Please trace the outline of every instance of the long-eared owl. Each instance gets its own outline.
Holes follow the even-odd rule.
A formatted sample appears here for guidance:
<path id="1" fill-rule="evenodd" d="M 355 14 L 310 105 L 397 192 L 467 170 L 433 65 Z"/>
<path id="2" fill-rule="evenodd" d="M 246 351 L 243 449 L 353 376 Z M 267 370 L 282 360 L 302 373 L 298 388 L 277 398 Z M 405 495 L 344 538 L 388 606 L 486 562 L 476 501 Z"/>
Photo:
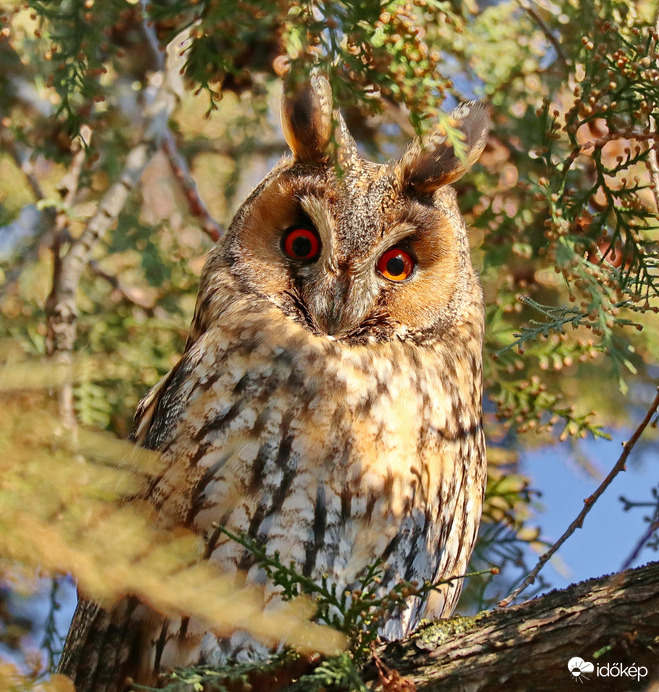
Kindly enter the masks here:
<path id="1" fill-rule="evenodd" d="M 229 570 L 245 570 L 249 581 L 265 579 L 241 547 L 216 529 L 218 524 L 257 540 L 313 578 L 325 574 L 335 584 L 348 588 L 367 564 L 383 561 L 382 592 L 401 580 L 438 580 L 464 573 L 476 539 L 485 489 L 486 465 L 481 416 L 482 380 L 483 297 L 471 262 L 466 230 L 451 184 L 477 159 L 485 144 L 489 120 L 482 105 L 462 104 L 450 115 L 464 135 L 465 156 L 459 158 L 439 125 L 413 144 L 400 159 L 377 165 L 360 156 L 340 114 L 333 109 L 330 87 L 324 77 L 315 78 L 285 92 L 282 109 L 283 132 L 292 152 L 274 167 L 239 209 L 225 237 L 211 250 L 205 266 L 186 350 L 178 364 L 140 402 L 133 437 L 141 446 L 161 452 L 164 469 L 143 494 L 163 522 L 186 525 L 206 540 L 206 556 Z M 110 613 L 83 599 L 72 624 L 59 671 L 72 676 L 79 691 L 120 691 L 127 676 L 149 685 L 172 666 L 224 662 L 228 656 L 260 654 L 258 645 L 241 632 L 223 640 L 191 622 L 150 618 L 156 624 L 135 626 L 136 614 L 118 603 Z M 422 617 L 449 617 L 460 594 L 459 582 L 439 588 L 424 604 L 413 598 L 382 627 L 381 636 L 394 640 L 408 634 Z"/>

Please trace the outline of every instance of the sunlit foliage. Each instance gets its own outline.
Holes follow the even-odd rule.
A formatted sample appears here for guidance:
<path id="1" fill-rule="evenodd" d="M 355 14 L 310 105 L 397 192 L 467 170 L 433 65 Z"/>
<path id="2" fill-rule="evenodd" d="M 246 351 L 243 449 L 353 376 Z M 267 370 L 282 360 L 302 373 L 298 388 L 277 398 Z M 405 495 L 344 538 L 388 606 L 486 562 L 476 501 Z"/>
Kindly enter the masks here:
<path id="1" fill-rule="evenodd" d="M 522 544 L 539 545 L 539 531 L 527 525 L 533 483 L 518 472 L 517 449 L 604 434 L 626 421 L 629 400 L 647 390 L 658 361 L 657 191 L 659 172 L 652 148 L 659 97 L 655 3 L 643 0 L 501 0 L 410 0 L 347 2 L 180 0 L 34 0 L 28 3 L 1 1 L 0 58 L 0 335 L 13 344 L 3 358 L 11 385 L 46 384 L 43 371 L 17 369 L 16 362 L 46 354 L 45 302 L 51 287 L 53 258 L 82 232 L 142 135 L 144 105 L 157 87 L 163 61 L 150 39 L 164 45 L 188 26 L 193 38 L 184 48 L 186 88 L 170 122 L 171 145 L 153 157 L 138 186 L 96 248 L 78 290 L 77 363 L 72 393 L 77 420 L 87 427 L 125 438 L 138 398 L 174 365 L 185 341 L 202 260 L 210 245 L 204 213 L 226 226 L 238 203 L 285 149 L 277 123 L 278 75 L 288 69 L 300 75 L 317 68 L 329 76 L 336 98 L 362 148 L 378 161 L 401 152 L 407 141 L 462 99 L 481 98 L 491 105 L 493 131 L 481 161 L 458 185 L 460 204 L 469 224 L 475 263 L 480 270 L 488 306 L 485 357 L 490 474 L 483 537 L 476 554 L 476 566 L 513 566 L 522 559 Z M 0 543 L 3 570 L 72 572 L 99 597 L 114 598 L 129 582 L 100 578 L 101 558 L 92 541 L 77 544 L 85 511 L 100 517 L 135 480 L 134 466 L 99 463 L 57 436 L 56 410 L 33 390 L 3 399 L 2 493 Z M 493 587 L 472 579 L 465 604 L 487 605 Z M 124 510 L 107 513 L 118 536 L 135 519 Z M 200 197 L 196 198 L 170 147 L 189 162 Z M 122 546 L 128 561 L 146 538 L 141 529 Z M 134 571 L 130 589 L 149 590 L 148 574 Z M 82 166 L 71 182 L 77 151 L 83 148 Z M 57 223 L 60 245 L 52 245 Z"/>

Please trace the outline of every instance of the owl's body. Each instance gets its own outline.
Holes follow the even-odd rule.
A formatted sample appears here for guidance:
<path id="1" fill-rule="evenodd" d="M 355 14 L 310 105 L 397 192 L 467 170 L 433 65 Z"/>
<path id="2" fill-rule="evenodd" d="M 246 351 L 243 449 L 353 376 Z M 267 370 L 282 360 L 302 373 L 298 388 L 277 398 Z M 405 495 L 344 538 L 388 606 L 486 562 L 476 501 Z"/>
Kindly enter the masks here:
<path id="1" fill-rule="evenodd" d="M 295 156 L 279 163 L 242 206 L 225 238 L 213 250 L 205 267 L 188 345 L 181 361 L 145 398 L 138 411 L 134 439 L 144 446 L 161 452 L 164 470 L 143 493 L 165 525 L 190 527 L 206 539 L 206 556 L 229 570 L 245 570 L 251 582 L 265 579 L 246 551 L 217 529 L 218 524 L 256 539 L 314 579 L 324 574 L 344 588 L 351 585 L 364 567 L 381 558 L 384 564 L 383 593 L 399 580 L 435 580 L 463 574 L 476 539 L 485 485 L 485 453 L 481 423 L 483 310 L 481 289 L 470 262 L 466 233 L 449 183 L 466 168 L 441 141 L 413 149 L 395 164 L 375 165 L 360 158 L 341 120 L 332 142 L 331 96 L 322 80 L 284 101 L 284 128 Z M 86 602 L 74 622 L 60 670 L 75 678 L 78 690 L 120 690 L 127 674 L 137 682 L 153 683 L 159 674 L 175 666 L 223 661 L 242 652 L 259 653 L 257 645 L 239 634 L 223 640 L 190 621 L 166 621 L 142 605 L 127 607 L 124 601 L 109 614 Z M 434 593 L 426 605 L 413 598 L 382 627 L 383 637 L 398 639 L 413 629 L 420 618 L 450 616 L 461 588 L 457 582 Z M 462 122 L 472 160 L 483 146 L 486 118 L 475 108 Z M 97 636 L 110 623 L 129 632 L 109 671 L 104 663 L 109 639 Z"/>

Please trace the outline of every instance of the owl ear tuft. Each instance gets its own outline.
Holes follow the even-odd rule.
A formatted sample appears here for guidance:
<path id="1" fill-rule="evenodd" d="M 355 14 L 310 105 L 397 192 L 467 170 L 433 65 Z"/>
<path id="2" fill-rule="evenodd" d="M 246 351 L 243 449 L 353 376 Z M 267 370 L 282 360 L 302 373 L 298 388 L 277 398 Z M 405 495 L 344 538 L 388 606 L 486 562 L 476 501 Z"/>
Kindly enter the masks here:
<path id="1" fill-rule="evenodd" d="M 453 125 L 465 135 L 463 141 L 466 151 L 465 161 L 458 158 L 453 147 L 448 140 L 443 126 L 438 124 L 421 140 L 417 140 L 404 155 L 400 163 L 405 181 L 419 192 L 424 194 L 431 193 L 443 186 L 455 182 L 477 161 L 486 144 L 490 121 L 485 105 L 478 102 L 469 102 L 461 104 L 449 114 Z"/>
<path id="2" fill-rule="evenodd" d="M 327 79 L 319 75 L 313 75 L 304 82 L 295 81 L 291 78 L 285 82 L 281 113 L 283 134 L 295 157 L 298 161 L 310 163 L 319 163 L 327 158 L 332 135 L 333 119 L 333 105 L 331 89 Z"/>

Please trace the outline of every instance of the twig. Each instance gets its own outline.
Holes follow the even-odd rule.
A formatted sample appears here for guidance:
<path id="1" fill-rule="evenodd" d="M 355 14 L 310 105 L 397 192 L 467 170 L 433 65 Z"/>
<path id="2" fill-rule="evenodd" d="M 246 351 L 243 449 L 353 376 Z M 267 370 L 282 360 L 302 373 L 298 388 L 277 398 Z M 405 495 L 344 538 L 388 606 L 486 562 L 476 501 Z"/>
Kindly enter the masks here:
<path id="1" fill-rule="evenodd" d="M 579 152 L 591 148 L 601 148 L 610 142 L 622 139 L 627 140 L 646 141 L 651 144 L 655 135 L 654 131 L 648 132 L 636 130 L 632 128 L 628 130 L 622 130 L 615 132 L 610 132 L 604 136 L 588 140 L 579 145 Z"/>
<path id="2" fill-rule="evenodd" d="M 199 195 L 196 184 L 193 178 L 186 160 L 180 152 L 175 139 L 169 127 L 163 136 L 161 145 L 170 165 L 173 174 L 184 193 L 190 210 L 193 215 L 201 220 L 202 230 L 215 242 L 223 235 L 224 230 L 213 218 Z M 142 28 L 154 59 L 159 68 L 163 70 L 165 61 L 156 36 L 149 24 L 147 4 L 146 0 L 141 0 L 142 16 Z"/>
<path id="3" fill-rule="evenodd" d="M 38 179 L 34 174 L 34 168 L 29 158 L 24 158 L 21 156 L 14 139 L 11 135 L 7 127 L 3 123 L 0 117 L 0 144 L 11 157 L 17 166 L 23 173 L 30 188 L 34 196 L 38 200 L 44 200 L 45 196 Z"/>
<path id="4" fill-rule="evenodd" d="M 562 545 L 577 529 L 582 527 L 584 519 L 596 502 L 620 471 L 625 470 L 626 461 L 636 443 L 641 436 L 659 407 L 659 386 L 656 395 L 643 420 L 628 441 L 623 443 L 624 449 L 616 463 L 607 476 L 593 494 L 584 500 L 584 507 L 562 536 L 540 557 L 536 565 L 518 588 L 498 603 L 499 607 L 506 607 L 514 600 L 530 585 L 534 582 L 538 574 L 551 557 L 555 554 Z"/>
<path id="5" fill-rule="evenodd" d="M 223 235 L 224 230 L 213 218 L 208 211 L 200 196 L 186 160 L 180 152 L 175 139 L 169 127 L 163 136 L 161 145 L 170 165 L 173 174 L 183 191 L 192 214 L 202 221 L 202 230 L 215 242 Z M 156 36 L 149 24 L 148 16 L 147 1 L 141 0 L 142 14 L 142 27 L 153 57 L 159 69 L 163 69 L 165 61 Z"/>
<path id="6" fill-rule="evenodd" d="M 528 0 L 518 0 L 519 4 L 532 18 L 550 42 L 556 51 L 558 58 L 565 68 L 568 64 L 567 59 L 562 49 L 561 45 L 544 21 L 532 6 Z"/>
<path id="7" fill-rule="evenodd" d="M 33 263 L 39 256 L 43 248 L 52 244 L 53 225 L 52 220 L 55 214 L 46 214 L 47 211 L 54 211 L 50 208 L 44 210 L 39 216 L 33 230 L 30 229 L 31 239 L 22 248 L 20 257 L 15 260 L 11 269 L 7 271 L 0 289 L 0 298 L 11 291 L 18 281 L 26 267 Z"/>
<path id="8" fill-rule="evenodd" d="M 650 522 L 648 529 L 638 541 L 636 545 L 620 570 L 622 571 L 629 569 L 640 553 L 647 541 L 649 540 L 653 533 L 659 530 L 659 510 L 657 510 L 653 518 Z"/>
<path id="9" fill-rule="evenodd" d="M 391 103 L 386 100 L 383 101 L 387 114 L 398 127 L 400 128 L 401 132 L 413 139 L 417 134 L 409 121 L 409 118 L 400 105 Z"/>
<path id="10" fill-rule="evenodd" d="M 91 260 L 89 263 L 89 267 L 93 274 L 107 282 L 113 289 L 119 293 L 122 299 L 144 310 L 148 313 L 153 313 L 154 305 L 151 301 L 143 300 L 133 294 L 130 289 L 126 288 L 116 276 L 107 272 L 95 261 Z"/>
<path id="11" fill-rule="evenodd" d="M 142 29 L 147 42 L 158 69 L 162 71 L 165 69 L 165 60 L 156 34 L 149 22 L 148 1 L 146 0 L 140 0 L 140 4 L 142 17 Z"/>
<path id="12" fill-rule="evenodd" d="M 46 207 L 42 211 L 35 230 L 35 236 L 29 246 L 23 253 L 22 260 L 6 275 L 5 280 L 0 290 L 0 295 L 5 294 L 16 282 L 27 265 L 39 256 L 42 248 L 51 243 L 52 239 L 52 227 L 56 217 L 56 213 L 54 207 Z M 45 199 L 45 195 L 38 179 L 34 173 L 34 168 L 29 158 L 22 157 L 8 128 L 4 125 L 0 113 L 0 144 L 13 160 L 18 168 L 22 171 L 36 201 L 40 202 Z"/>
<path id="13" fill-rule="evenodd" d="M 178 149 L 174 136 L 169 130 L 163 138 L 162 147 L 166 155 L 174 176 L 182 189 L 185 195 L 191 213 L 200 220 L 202 230 L 215 242 L 223 235 L 224 229 L 213 219 L 198 192 L 197 187 L 189 168 L 187 162 Z"/>

